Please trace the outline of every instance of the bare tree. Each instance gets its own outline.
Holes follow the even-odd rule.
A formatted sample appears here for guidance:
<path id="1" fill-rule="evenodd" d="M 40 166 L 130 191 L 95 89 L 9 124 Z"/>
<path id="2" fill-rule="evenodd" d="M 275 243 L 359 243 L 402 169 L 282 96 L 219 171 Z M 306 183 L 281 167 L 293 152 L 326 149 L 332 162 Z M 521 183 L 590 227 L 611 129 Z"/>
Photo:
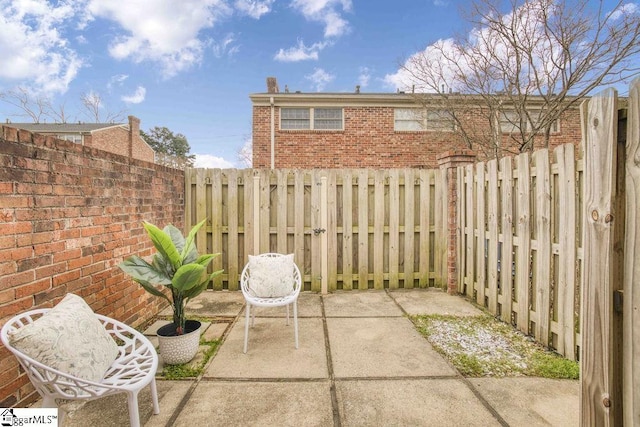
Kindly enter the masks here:
<path id="1" fill-rule="evenodd" d="M 19 86 L 14 89 L 8 90 L 0 93 L 0 101 L 3 101 L 17 108 L 17 112 L 11 115 L 18 117 L 25 117 L 36 123 L 40 123 L 44 121 L 49 120 L 54 123 L 66 123 L 76 121 L 73 117 L 69 115 L 64 101 L 55 107 L 48 96 L 30 91 L 27 87 Z M 100 123 L 102 119 L 105 123 L 115 122 L 126 122 L 125 110 L 114 112 L 105 109 L 104 103 L 102 98 L 98 93 L 91 91 L 92 92 L 82 94 L 80 99 L 84 114 L 90 118 L 93 122 Z"/>
<path id="2" fill-rule="evenodd" d="M 51 108 L 49 99 L 41 95 L 34 95 L 25 87 L 18 86 L 14 89 L 3 92 L 0 92 L 0 100 L 16 107 L 20 110 L 20 113 L 13 114 L 14 116 L 21 117 L 28 117 L 35 123 L 40 123 L 43 118 L 47 116 L 47 113 Z"/>
<path id="3" fill-rule="evenodd" d="M 124 112 L 123 110 L 116 112 L 104 111 L 104 103 L 102 97 L 99 93 L 92 91 L 81 94 L 81 103 L 84 108 L 83 113 L 90 118 L 93 122 L 98 123 L 104 122 L 107 123 L 124 121 Z"/>
<path id="4" fill-rule="evenodd" d="M 474 0 L 465 19 L 474 27 L 468 36 L 447 40 L 441 40 L 409 58 L 400 68 L 408 86 L 422 92 L 433 92 L 434 96 L 415 98 L 425 104 L 437 99 L 436 104 L 450 115 L 461 137 L 470 148 L 479 149 L 498 157 L 504 149 L 503 135 L 508 135 L 509 145 L 520 151 L 532 150 L 537 138 L 547 147 L 552 132 L 560 116 L 599 87 L 625 81 L 640 73 L 640 11 L 637 6 L 618 2 L 608 11 L 603 10 L 603 1 L 583 0 L 529 0 L 524 3 L 514 0 Z M 478 131 L 477 120 L 469 120 L 471 114 L 485 122 L 484 130 Z"/>
<path id="5" fill-rule="evenodd" d="M 238 154 L 238 158 L 243 165 L 249 168 L 252 167 L 253 161 L 252 140 L 252 136 L 245 136 L 243 146 L 239 149 Z"/>

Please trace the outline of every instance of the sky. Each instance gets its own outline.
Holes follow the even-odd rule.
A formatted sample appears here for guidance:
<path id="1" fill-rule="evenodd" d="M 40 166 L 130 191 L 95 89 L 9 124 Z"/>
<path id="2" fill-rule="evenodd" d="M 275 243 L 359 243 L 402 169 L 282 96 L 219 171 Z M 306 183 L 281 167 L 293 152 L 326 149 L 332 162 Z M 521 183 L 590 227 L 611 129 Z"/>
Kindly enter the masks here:
<path id="1" fill-rule="evenodd" d="M 358 84 L 363 92 L 395 92 L 398 88 L 395 78 L 404 60 L 433 43 L 470 30 L 460 16 L 469 2 L 458 0 L 56 0 L 0 0 L 0 93 L 20 88 L 45 96 L 55 108 L 63 107 L 71 121 L 94 121 L 80 111 L 82 95 L 97 95 L 102 101 L 102 116 L 119 112 L 123 122 L 129 114 L 141 118 L 141 128 L 146 131 L 158 125 L 186 136 L 198 167 L 246 167 L 239 158 L 240 149 L 251 142 L 251 93 L 266 93 L 266 77 L 276 77 L 281 91 L 287 86 L 291 91 L 314 92 L 352 92 Z M 27 121 L 16 107 L 0 100 L 0 120 Z"/>

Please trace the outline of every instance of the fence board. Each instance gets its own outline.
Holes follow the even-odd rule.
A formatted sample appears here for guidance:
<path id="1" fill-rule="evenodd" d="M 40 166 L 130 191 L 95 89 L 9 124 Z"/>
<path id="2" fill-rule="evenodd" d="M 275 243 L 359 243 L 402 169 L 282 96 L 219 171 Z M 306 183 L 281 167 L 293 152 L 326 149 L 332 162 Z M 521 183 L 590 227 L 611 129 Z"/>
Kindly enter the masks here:
<path id="1" fill-rule="evenodd" d="M 354 243 L 353 220 L 353 175 L 352 170 L 345 170 L 343 174 L 342 193 L 342 204 L 343 202 L 342 216 L 342 288 L 346 290 L 353 290 L 353 247 Z"/>
<path id="2" fill-rule="evenodd" d="M 271 231 L 270 227 L 271 213 L 271 171 L 267 170 L 261 170 L 259 173 L 260 179 L 259 194 L 258 192 L 259 202 L 258 222 L 259 226 L 258 230 L 259 242 L 258 246 L 260 253 L 270 252 L 274 251 L 271 246 Z"/>
<path id="3" fill-rule="evenodd" d="M 419 275 L 419 287 L 426 287 L 430 284 L 431 258 L 431 233 L 430 218 L 433 207 L 431 203 L 431 184 L 433 175 L 433 171 L 423 170 L 419 170 L 417 181 L 420 185 L 420 194 L 418 219 L 419 223 L 419 235 L 422 239 L 418 243 L 418 248 L 422 254 L 419 260 L 420 270 L 423 274 Z M 412 267 L 415 261 L 413 249 L 414 245 L 415 225 L 415 209 L 412 208 L 416 203 L 414 199 L 414 195 L 413 190 L 405 198 L 405 247 L 404 252 L 405 256 L 404 281 L 404 286 L 408 288 L 414 288 L 414 276 Z M 413 180 L 409 188 L 413 188 Z"/>
<path id="4" fill-rule="evenodd" d="M 294 249 L 293 247 L 294 258 L 301 271 L 303 278 L 307 276 L 305 257 L 305 213 L 306 209 L 305 194 L 305 175 L 301 173 L 295 173 L 294 176 L 294 232 Z"/>
<path id="5" fill-rule="evenodd" d="M 320 235 L 313 231 L 311 239 L 311 290 L 317 292 L 321 291 L 322 272 L 321 245 L 321 240 Z M 322 171 L 318 170 L 311 170 L 311 178 L 311 226 L 313 230 L 321 228 L 321 219 L 320 215 L 321 205 L 321 181 Z"/>
<path id="6" fill-rule="evenodd" d="M 413 175 L 413 169 L 405 169 L 404 174 L 404 204 L 398 204 L 398 214 L 404 217 L 403 226 L 404 246 L 402 251 L 403 255 L 402 278 L 403 287 L 412 288 L 415 286 L 414 281 L 415 261 L 414 257 L 415 245 L 415 202 L 414 198 L 415 188 L 415 181 Z M 419 237 L 429 240 L 430 232 L 423 236 L 421 233 Z M 425 271 L 429 272 L 428 264 Z M 429 188 L 429 182 L 424 186 Z M 425 258 L 429 255 L 428 251 Z"/>
<path id="7" fill-rule="evenodd" d="M 531 254 L 530 211 L 530 180 L 529 157 L 528 153 L 524 153 L 517 156 L 518 173 L 517 216 L 518 220 L 517 229 L 517 238 L 518 244 L 516 270 L 516 286 L 515 284 L 518 311 L 517 314 L 517 328 L 524 333 L 529 333 L 530 303 L 529 291 L 531 266 L 530 260 Z"/>
<path id="8" fill-rule="evenodd" d="M 613 323 L 612 303 L 613 275 L 611 266 L 614 264 L 613 207 L 615 195 L 616 140 L 617 118 L 617 96 L 614 90 L 610 89 L 598 94 L 581 105 L 584 110 L 588 107 L 582 135 L 586 135 L 585 146 L 585 200 L 586 222 L 584 228 L 584 267 L 582 287 L 582 362 L 580 395 L 581 401 L 581 425 L 622 425 L 622 420 L 615 419 L 616 411 L 611 411 L 607 402 L 620 402 L 613 380 L 614 362 L 612 355 L 615 351 L 611 327 Z"/>
<path id="9" fill-rule="evenodd" d="M 223 211 L 223 205 L 219 202 L 223 200 L 222 187 L 222 174 L 220 169 L 208 170 L 211 184 L 210 208 L 208 210 L 211 212 L 209 220 L 210 224 L 211 244 L 207 246 L 207 253 L 212 253 L 222 247 L 223 235 L 222 223 Z M 223 290 L 223 279 L 220 275 L 213 279 L 213 288 L 216 290 Z M 214 271 L 222 269 L 223 261 L 221 257 L 216 257 L 211 263 Z M 207 241 L 207 232 L 203 233 L 205 241 Z"/>
<path id="10" fill-rule="evenodd" d="M 535 214 L 536 238 L 535 305 L 535 321 L 536 327 L 534 332 L 535 338 L 545 346 L 549 346 L 550 328 L 550 287 L 552 282 L 550 265 L 551 261 L 551 241 L 550 202 L 551 198 L 548 150 L 544 149 L 535 152 L 533 156 L 536 170 L 536 210 Z"/>
<path id="11" fill-rule="evenodd" d="M 485 308 L 486 304 L 485 301 L 486 279 L 486 253 L 487 249 L 486 236 L 486 222 L 485 207 L 486 203 L 485 192 L 486 187 L 485 168 L 485 163 L 481 162 L 476 165 L 477 182 L 476 180 L 476 219 L 477 243 L 475 256 L 477 265 L 477 293 L 476 302 Z"/>
<path id="12" fill-rule="evenodd" d="M 500 160 L 500 167 L 502 175 L 502 179 L 500 188 L 501 192 L 501 219 L 502 241 L 500 263 L 501 269 L 499 273 L 501 296 L 501 304 L 500 315 L 502 320 L 508 323 L 512 323 L 512 313 L 513 297 L 512 293 L 513 279 L 513 215 L 513 178 L 512 157 L 505 157 Z"/>
<path id="13" fill-rule="evenodd" d="M 456 180 L 457 184 L 456 189 L 456 199 L 458 203 L 456 230 L 456 237 L 457 245 L 456 249 L 457 263 L 457 281 L 458 287 L 457 292 L 461 294 L 465 294 L 465 270 L 466 266 L 465 221 L 464 221 L 466 209 L 464 168 L 456 168 Z"/>
<path id="14" fill-rule="evenodd" d="M 368 272 L 369 274 L 368 257 L 369 250 L 368 235 L 369 224 L 368 215 L 369 206 L 368 199 L 368 170 L 360 170 L 358 173 L 358 289 L 368 289 Z"/>
<path id="15" fill-rule="evenodd" d="M 475 201 L 474 197 L 475 183 L 474 165 L 468 165 L 464 168 L 465 174 L 465 200 L 466 208 L 464 221 L 465 239 L 466 265 L 466 295 L 471 298 L 475 298 L 474 293 L 476 286 L 475 251 L 476 242 L 475 233 Z"/>
<path id="16" fill-rule="evenodd" d="M 288 199 L 287 195 L 288 189 L 288 170 L 284 169 L 277 169 L 273 171 L 275 176 L 276 186 L 275 196 L 276 196 L 275 208 L 276 226 L 276 248 L 275 252 L 286 254 L 288 253 L 287 242 L 288 232 L 287 227 L 288 223 L 287 219 L 287 215 L 289 211 L 288 206 Z"/>
<path id="17" fill-rule="evenodd" d="M 400 262 L 399 251 L 400 227 L 400 214 L 401 210 L 400 201 L 400 181 L 399 172 L 396 168 L 389 172 L 389 239 L 388 246 L 389 260 L 388 264 L 389 278 L 389 289 L 395 289 L 399 287 L 399 266 Z M 405 192 L 408 187 L 405 179 Z"/>
<path id="18" fill-rule="evenodd" d="M 226 254 L 227 263 L 227 267 L 224 272 L 228 283 L 228 289 L 234 291 L 239 289 L 239 273 L 243 265 L 243 261 L 239 260 L 238 254 L 239 252 L 239 237 L 241 233 L 238 227 L 238 219 L 239 215 L 232 215 L 228 212 L 241 212 L 241 208 L 239 200 L 239 178 L 237 169 L 228 169 L 223 172 L 223 181 L 226 181 L 227 187 L 227 205 L 226 209 L 227 227 L 227 251 L 220 254 Z M 223 246 L 212 248 L 215 253 L 221 252 Z"/>
<path id="19" fill-rule="evenodd" d="M 626 204 L 626 211 L 625 215 L 626 223 L 625 229 L 626 233 L 624 245 L 624 292 L 623 315 L 623 391 L 624 425 L 633 426 L 640 425 L 640 344 L 640 310 L 636 309 L 640 306 L 640 265 L 637 261 L 640 257 L 640 78 L 635 78 L 630 87 L 627 120 L 625 180 Z"/>
<path id="20" fill-rule="evenodd" d="M 328 283 L 337 283 L 337 268 L 339 260 L 338 244 L 337 213 L 337 173 L 335 169 L 327 171 L 327 229 L 325 233 L 327 241 L 327 263 Z"/>
<path id="21" fill-rule="evenodd" d="M 490 312 L 497 313 L 498 307 L 498 249 L 499 245 L 498 236 L 498 220 L 499 215 L 498 208 L 498 180 L 497 159 L 493 159 L 487 162 L 488 177 L 487 188 L 487 196 L 488 201 L 487 210 L 488 238 L 487 258 L 488 308 Z"/>
<path id="22" fill-rule="evenodd" d="M 576 360 L 576 349 L 574 320 L 576 316 L 575 309 L 576 288 L 575 277 L 576 255 L 576 184 L 575 153 L 573 145 L 561 145 L 555 151 L 555 157 L 558 164 L 558 182 L 560 186 L 558 193 L 559 197 L 563 202 L 558 204 L 559 233 L 558 240 L 558 280 L 557 284 L 558 308 L 557 320 L 563 326 L 559 328 L 557 347 L 564 356 L 571 360 Z"/>
<path id="23" fill-rule="evenodd" d="M 383 272 L 384 266 L 384 237 L 385 215 L 385 206 L 384 195 L 385 179 L 383 170 L 376 170 L 374 174 L 374 203 L 373 201 L 374 217 L 373 248 L 373 253 L 374 289 L 383 289 L 384 285 L 384 276 Z"/>
<path id="24" fill-rule="evenodd" d="M 447 184 L 447 175 L 445 170 L 441 169 L 434 170 L 435 180 L 435 216 L 434 220 L 435 232 L 434 260 L 435 264 L 436 280 L 436 286 L 441 287 L 446 287 L 447 276 L 448 272 L 446 255 L 447 251 L 447 225 L 448 217 L 446 200 L 448 191 Z"/>

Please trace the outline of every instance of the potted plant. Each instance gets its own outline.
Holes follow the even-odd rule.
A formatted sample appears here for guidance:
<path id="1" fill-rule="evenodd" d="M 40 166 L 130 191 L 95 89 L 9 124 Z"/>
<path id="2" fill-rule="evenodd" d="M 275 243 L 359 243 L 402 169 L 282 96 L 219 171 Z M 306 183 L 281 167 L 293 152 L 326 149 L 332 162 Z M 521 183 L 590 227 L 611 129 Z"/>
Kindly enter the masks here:
<path id="1" fill-rule="evenodd" d="M 158 329 L 157 333 L 159 341 L 160 353 L 165 363 L 170 364 L 186 363 L 192 359 L 198 352 L 201 322 L 194 320 L 186 320 L 185 307 L 188 302 L 205 290 L 209 281 L 222 273 L 222 269 L 206 275 L 207 266 L 218 254 L 209 254 L 199 255 L 194 242 L 196 233 L 206 221 L 205 219 L 193 227 L 186 238 L 175 226 L 169 224 L 162 230 L 150 223 L 142 222 L 157 252 L 153 256 L 151 264 L 135 254 L 119 264 L 120 268 L 147 291 L 153 295 L 167 299 L 173 308 L 173 322 Z"/>

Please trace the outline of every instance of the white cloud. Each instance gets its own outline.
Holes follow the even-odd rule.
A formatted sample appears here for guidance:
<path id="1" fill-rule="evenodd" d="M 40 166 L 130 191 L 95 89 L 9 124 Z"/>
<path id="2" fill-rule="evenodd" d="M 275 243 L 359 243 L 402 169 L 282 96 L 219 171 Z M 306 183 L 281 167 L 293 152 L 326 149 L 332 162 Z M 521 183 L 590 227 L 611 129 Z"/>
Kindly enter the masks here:
<path id="1" fill-rule="evenodd" d="M 631 15 L 640 13 L 640 6 L 635 3 L 626 3 L 616 8 L 614 11 L 610 13 L 609 18 L 614 21 L 615 21 L 627 15 Z"/>
<path id="2" fill-rule="evenodd" d="M 333 37 L 339 37 L 349 31 L 349 25 L 339 12 L 337 8 L 341 7 L 343 12 L 350 12 L 352 7 L 352 0 L 293 0 L 291 4 L 293 8 L 297 10 L 304 15 L 307 20 L 318 22 L 324 24 L 324 35 L 326 38 Z"/>
<path id="3" fill-rule="evenodd" d="M 209 154 L 195 154 L 195 158 L 194 167 L 199 168 L 234 168 L 234 164 L 230 162 L 221 157 L 214 156 Z"/>
<path id="4" fill-rule="evenodd" d="M 234 33 L 228 33 L 224 38 L 224 39 L 218 42 L 214 41 L 211 42 L 212 49 L 214 54 L 218 59 L 225 55 L 232 56 L 238 52 L 240 47 L 232 44 L 236 41 Z"/>
<path id="5" fill-rule="evenodd" d="M 235 0 L 235 6 L 238 11 L 255 19 L 259 19 L 263 15 L 270 12 L 273 4 L 275 0 Z"/>
<path id="6" fill-rule="evenodd" d="M 171 0 L 140 0 L 127 2 L 125 8 L 121 3 L 110 0 L 90 0 L 87 10 L 92 16 L 107 19 L 115 22 L 121 26 L 122 30 L 111 42 L 109 52 L 115 59 L 129 59 L 137 63 L 148 61 L 160 63 L 163 77 L 168 78 L 201 62 L 206 42 L 199 37 L 199 33 L 204 29 L 212 27 L 221 18 L 230 14 L 231 10 L 223 0 L 183 0 L 179 2 Z"/>
<path id="7" fill-rule="evenodd" d="M 127 80 L 129 76 L 124 74 L 117 74 L 112 76 L 109 80 L 107 84 L 107 88 L 110 92 L 115 86 L 119 87 L 123 85 L 123 83 Z"/>
<path id="8" fill-rule="evenodd" d="M 335 75 L 329 74 L 324 70 L 320 68 L 316 68 L 313 73 L 305 76 L 306 79 L 311 81 L 315 87 L 316 91 L 322 91 L 326 86 L 329 83 L 335 79 Z"/>
<path id="9" fill-rule="evenodd" d="M 298 45 L 287 49 L 280 49 L 274 57 L 275 60 L 283 62 L 295 62 L 307 60 L 318 60 L 318 53 L 327 46 L 330 44 L 326 42 L 315 43 L 310 46 L 306 46 L 302 40 L 298 40 Z"/>
<path id="10" fill-rule="evenodd" d="M 130 104 L 137 104 L 141 103 L 145 100 L 146 92 L 146 88 L 142 86 L 138 86 L 133 94 L 126 96 L 122 96 L 121 99 L 124 102 Z"/>
<path id="11" fill-rule="evenodd" d="M 383 80 L 388 87 L 393 90 L 411 90 L 415 84 L 415 89 L 420 92 L 428 92 L 434 90 L 425 86 L 424 82 L 417 80 L 412 73 L 421 74 L 420 67 L 426 63 L 430 67 L 439 67 L 437 74 L 445 77 L 443 80 L 435 83 L 439 88 L 443 84 L 448 88 L 456 89 L 453 82 L 455 81 L 456 71 L 455 67 L 463 68 L 462 59 L 459 59 L 460 63 L 454 66 L 454 61 L 447 60 L 443 60 L 441 56 L 442 51 L 448 52 L 448 56 L 455 56 L 455 41 L 452 39 L 442 39 L 426 47 L 424 51 L 415 53 L 405 62 L 404 67 L 400 69 L 395 73 L 386 75 Z"/>
<path id="12" fill-rule="evenodd" d="M 68 42 L 61 33 L 59 28 L 64 27 L 76 14 L 73 3 L 58 2 L 55 6 L 48 2 L 0 0 L 0 57 L 2 61 L 0 68 L 0 79 L 14 80 L 36 92 L 42 92 L 48 94 L 65 93 L 70 83 L 77 75 L 84 63 L 75 51 L 68 47 Z"/>
<path id="13" fill-rule="evenodd" d="M 448 1 L 444 0 L 433 0 L 433 2 L 434 6 L 441 7 L 447 6 L 449 3 Z"/>
<path id="14" fill-rule="evenodd" d="M 370 71 L 368 67 L 360 67 L 360 73 L 358 77 L 358 84 L 363 88 L 367 87 L 369 85 L 370 77 L 371 79 Z"/>

